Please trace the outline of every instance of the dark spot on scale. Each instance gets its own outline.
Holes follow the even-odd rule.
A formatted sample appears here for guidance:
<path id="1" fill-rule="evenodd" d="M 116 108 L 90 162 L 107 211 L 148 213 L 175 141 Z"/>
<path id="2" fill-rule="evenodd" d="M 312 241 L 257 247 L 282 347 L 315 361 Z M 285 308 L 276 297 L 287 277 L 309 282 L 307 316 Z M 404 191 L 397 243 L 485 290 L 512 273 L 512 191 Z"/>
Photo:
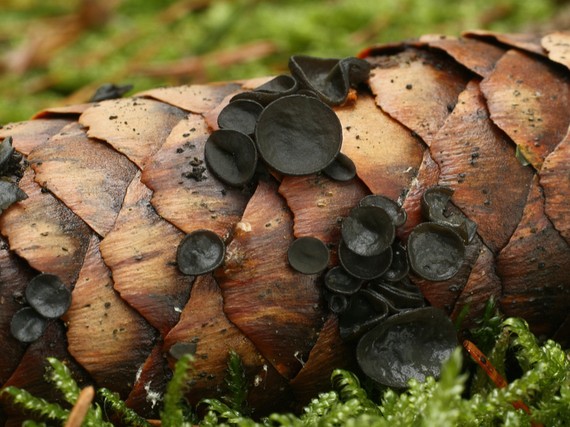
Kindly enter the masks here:
<path id="1" fill-rule="evenodd" d="M 180 147 L 176 149 L 176 153 L 180 154 L 181 153 L 185 150 L 184 149 Z"/>
<path id="2" fill-rule="evenodd" d="M 405 88 L 408 90 L 411 90 L 413 87 L 413 85 L 411 84 L 406 84 Z"/>
<path id="3" fill-rule="evenodd" d="M 109 120 L 114 120 L 118 118 L 118 116 L 116 115 L 111 115 L 110 117 L 109 115 Z"/>

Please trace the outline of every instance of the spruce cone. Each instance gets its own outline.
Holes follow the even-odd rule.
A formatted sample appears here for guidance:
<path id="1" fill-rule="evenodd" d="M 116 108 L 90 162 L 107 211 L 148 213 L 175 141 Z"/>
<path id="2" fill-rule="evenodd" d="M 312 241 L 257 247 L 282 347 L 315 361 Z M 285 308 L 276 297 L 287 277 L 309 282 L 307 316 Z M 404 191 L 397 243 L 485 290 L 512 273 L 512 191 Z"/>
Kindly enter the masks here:
<path id="1" fill-rule="evenodd" d="M 83 384 L 92 383 L 118 391 L 128 404 L 147 417 L 156 417 L 158 407 L 152 397 L 163 393 L 177 351 L 192 349 L 196 358 L 191 401 L 222 394 L 228 350 L 235 350 L 242 358 L 250 385 L 249 403 L 258 413 L 291 409 L 327 387 L 333 367 L 354 367 L 354 343 L 341 340 L 337 316 L 329 311 L 323 296 L 323 274 L 304 275 L 289 267 L 286 250 L 295 238 L 313 235 L 334 248 L 341 235 L 339 222 L 366 194 L 380 194 L 399 201 L 407 212 L 407 222 L 396 231 L 403 243 L 421 219 L 421 195 L 435 184 L 453 189 L 452 209 L 477 224 L 477 233 L 468 246 L 460 269 L 450 280 L 430 281 L 411 273 L 410 278 L 431 305 L 444 309 L 453 319 L 468 304 L 470 320 L 477 317 L 492 296 L 506 315 L 526 318 L 535 333 L 568 342 L 570 290 L 570 114 L 569 33 L 555 33 L 542 37 L 472 32 L 458 38 L 427 36 L 413 42 L 372 47 L 361 54 L 372 67 L 369 80 L 357 86 L 335 110 L 342 126 L 342 152 L 355 163 L 357 178 L 337 182 L 320 173 L 301 176 L 272 173 L 241 189 L 223 184 L 204 164 L 204 144 L 217 125 L 218 113 L 234 96 L 259 86 L 270 79 L 150 90 L 129 98 L 44 110 L 29 121 L 2 126 L 0 138 L 12 137 L 14 148 L 25 157 L 25 168 L 3 173 L 21 176 L 18 187 L 26 193 L 1 214 L 0 289 L 0 386 L 15 385 L 49 398 L 51 391 L 43 379 L 47 355 L 65 360 Z M 71 306 L 61 320 L 51 320 L 42 336 L 28 345 L 11 336 L 10 323 L 23 304 L 26 285 L 40 272 L 56 275 L 72 290 Z M 210 229 L 226 241 L 225 262 L 212 273 L 195 277 L 181 274 L 176 262 L 177 248 L 185 233 Z M 333 248 L 330 264 L 338 262 Z"/>

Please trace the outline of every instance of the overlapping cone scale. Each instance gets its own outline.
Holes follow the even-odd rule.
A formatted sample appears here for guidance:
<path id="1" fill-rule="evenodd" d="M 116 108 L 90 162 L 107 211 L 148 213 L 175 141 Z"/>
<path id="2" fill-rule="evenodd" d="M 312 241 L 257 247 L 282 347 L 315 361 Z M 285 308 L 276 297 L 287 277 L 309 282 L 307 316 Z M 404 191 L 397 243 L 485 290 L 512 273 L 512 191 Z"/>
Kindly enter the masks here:
<path id="1" fill-rule="evenodd" d="M 1 126 L 0 140 L 12 136 L 14 148 L 30 162 L 18 184 L 28 197 L 10 206 L 0 217 L 0 342 L 0 386 L 16 385 L 51 399 L 43 379 L 46 355 L 65 359 L 83 384 L 91 383 L 117 390 L 141 415 L 156 417 L 159 406 L 152 400 L 164 392 L 165 378 L 175 362 L 177 343 L 196 352 L 195 400 L 224 392 L 225 357 L 232 348 L 242 357 L 256 415 L 280 409 L 293 410 L 317 392 L 327 388 L 332 369 L 353 366 L 354 346 L 341 340 L 336 316 L 328 310 L 324 296 L 323 274 L 304 275 L 289 267 L 286 248 L 298 237 L 319 237 L 330 249 L 330 266 L 338 265 L 337 244 L 341 236 L 341 221 L 364 196 L 378 193 L 397 201 L 407 212 L 407 222 L 395 231 L 403 244 L 421 219 L 421 195 L 436 184 L 453 189 L 448 213 L 463 215 L 477 224 L 477 234 L 465 251 L 465 259 L 453 278 L 432 282 L 410 272 L 410 279 L 422 292 L 429 303 L 455 317 L 468 304 L 470 308 L 466 326 L 481 313 L 486 300 L 495 297 L 506 315 L 526 317 L 534 332 L 570 342 L 567 308 L 570 304 L 570 151 L 569 147 L 570 73 L 565 55 L 568 33 L 555 33 L 541 37 L 470 31 L 461 37 L 426 36 L 412 42 L 371 47 L 359 55 L 371 65 L 370 79 L 351 88 L 342 104 L 332 107 L 342 126 L 342 152 L 356 165 L 356 178 L 337 182 L 321 173 L 288 177 L 259 161 L 255 179 L 239 188 L 226 185 L 210 172 L 202 154 L 208 137 L 217 127 L 217 114 L 235 97 L 271 79 L 151 90 L 130 98 L 44 110 L 29 121 Z M 71 306 L 62 319 L 52 320 L 43 336 L 31 344 L 18 343 L 9 333 L 11 317 L 23 306 L 26 283 L 39 272 L 54 274 L 73 290 Z M 176 264 L 176 248 L 186 233 L 205 229 L 216 233 L 226 242 L 225 262 L 212 273 L 197 277 L 182 274 Z M 16 425 L 18 419 L 7 407 L 8 425 Z"/>

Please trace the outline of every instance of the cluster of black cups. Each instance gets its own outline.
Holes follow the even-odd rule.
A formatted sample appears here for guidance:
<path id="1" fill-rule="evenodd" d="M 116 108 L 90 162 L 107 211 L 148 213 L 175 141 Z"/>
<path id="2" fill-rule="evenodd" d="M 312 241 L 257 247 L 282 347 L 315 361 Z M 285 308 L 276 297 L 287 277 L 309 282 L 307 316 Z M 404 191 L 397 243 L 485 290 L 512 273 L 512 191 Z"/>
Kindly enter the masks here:
<path id="1" fill-rule="evenodd" d="M 15 151 L 12 145 L 12 137 L 9 136 L 4 139 L 0 145 L 0 176 L 9 176 L 14 175 L 17 177 L 21 177 L 21 172 L 19 169 L 19 165 L 22 158 L 21 154 Z M 0 179 L 0 213 L 6 209 L 15 202 L 23 200 L 27 198 L 25 192 L 20 189 L 17 184 L 8 179 Z"/>
<path id="2" fill-rule="evenodd" d="M 54 319 L 63 315 L 68 309 L 71 303 L 71 291 L 57 276 L 43 273 L 36 276 L 27 284 L 25 291 L 25 298 L 28 305 L 24 306 L 13 315 L 11 323 L 11 332 L 14 337 L 20 341 L 26 343 L 33 342 L 42 336 L 47 326 L 50 319 Z"/>
<path id="3" fill-rule="evenodd" d="M 370 67 L 366 61 L 353 57 L 342 59 L 324 59 L 305 56 L 292 56 L 289 63 L 291 75 L 279 75 L 256 89 L 235 95 L 218 115 L 218 129 L 210 134 L 204 149 L 204 159 L 209 170 L 222 182 L 232 187 L 244 187 L 266 166 L 280 175 L 306 175 L 321 172 L 336 180 L 345 181 L 355 178 L 356 170 L 354 164 L 349 158 L 340 152 L 342 141 L 342 125 L 331 107 L 345 102 L 350 88 L 368 80 Z M 211 272 L 222 264 L 225 252 L 224 241 L 210 230 L 197 230 L 185 236 L 177 249 L 177 263 L 181 272 L 188 275 L 197 275 Z M 300 241 L 297 249 L 302 250 L 306 242 Z"/>

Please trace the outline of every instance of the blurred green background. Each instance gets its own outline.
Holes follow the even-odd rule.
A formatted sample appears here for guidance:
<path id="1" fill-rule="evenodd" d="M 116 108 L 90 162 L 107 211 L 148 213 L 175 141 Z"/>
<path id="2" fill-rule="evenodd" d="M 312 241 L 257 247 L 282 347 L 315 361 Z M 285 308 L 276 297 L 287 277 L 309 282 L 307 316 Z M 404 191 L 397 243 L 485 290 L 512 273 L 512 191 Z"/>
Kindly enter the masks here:
<path id="1" fill-rule="evenodd" d="M 1 0 L 0 13 L 0 124 L 29 118 L 33 113 L 45 107 L 87 101 L 98 86 L 107 82 L 135 85 L 132 93 L 151 87 L 252 77 L 276 73 L 286 69 L 288 56 L 295 53 L 338 57 L 352 55 L 373 44 L 413 38 L 425 33 L 460 34 L 463 30 L 479 28 L 510 32 L 568 28 L 568 1 L 542 0 L 455 1 L 443 0 L 343 0 L 313 1 L 297 0 L 275 1 L 237 0 L 233 1 L 179 0 Z"/>

